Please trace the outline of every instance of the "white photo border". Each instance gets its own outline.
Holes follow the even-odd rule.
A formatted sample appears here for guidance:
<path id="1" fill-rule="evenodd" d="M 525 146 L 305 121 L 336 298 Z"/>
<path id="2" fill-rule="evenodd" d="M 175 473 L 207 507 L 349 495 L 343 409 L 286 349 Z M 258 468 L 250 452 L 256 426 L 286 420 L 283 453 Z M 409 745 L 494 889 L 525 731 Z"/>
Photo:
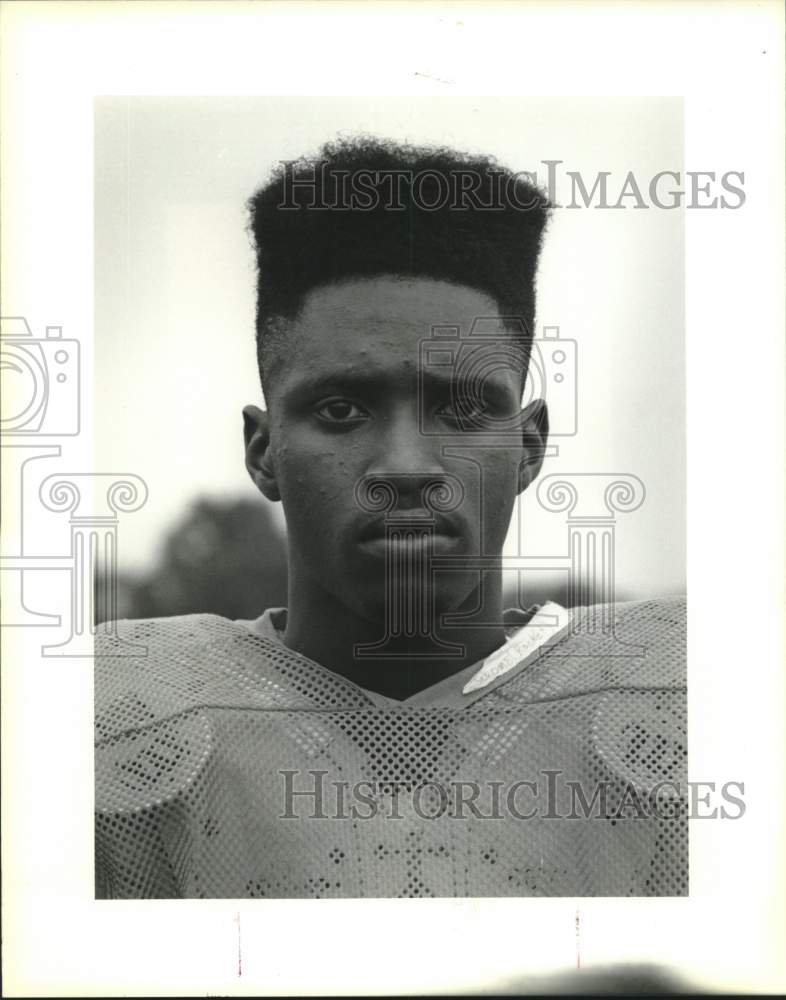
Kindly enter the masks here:
<path id="1" fill-rule="evenodd" d="M 103 902 L 93 900 L 92 753 L 92 660 L 42 657 L 34 629 L 4 630 L 3 710 L 4 978 L 6 995 L 304 995 L 502 991 L 525 977 L 576 968 L 576 914 L 580 914 L 582 967 L 645 961 L 705 989 L 774 992 L 786 986 L 783 952 L 785 882 L 783 615 L 783 299 L 784 243 L 783 11 L 779 2 L 409 4 L 13 2 L 2 5 L 3 314 L 25 316 L 36 333 L 52 323 L 79 335 L 83 348 L 83 388 L 92 385 L 93 287 L 93 98 L 98 95 L 419 95 L 681 96 L 685 99 L 685 170 L 745 170 L 747 201 L 739 212 L 686 212 L 686 334 L 688 390 L 688 555 L 690 764 L 692 779 L 745 780 L 746 816 L 734 823 L 695 820 L 691 825 L 691 893 L 688 899 Z M 90 392 L 84 391 L 84 431 L 68 445 L 74 470 L 92 468 Z M 727 598 L 729 579 L 750 589 L 742 606 Z M 61 577 L 51 573 L 52 607 L 64 599 Z M 7 517 L 28 498 L 3 497 Z"/>

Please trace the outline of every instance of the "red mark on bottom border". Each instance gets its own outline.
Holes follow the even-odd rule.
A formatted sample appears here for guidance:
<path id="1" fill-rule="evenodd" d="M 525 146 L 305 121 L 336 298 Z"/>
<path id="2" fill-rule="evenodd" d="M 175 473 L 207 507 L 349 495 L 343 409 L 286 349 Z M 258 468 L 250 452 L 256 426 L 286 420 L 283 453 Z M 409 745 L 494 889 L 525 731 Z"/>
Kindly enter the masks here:
<path id="1" fill-rule="evenodd" d="M 237 924 L 237 973 L 238 977 L 242 977 L 242 962 L 241 939 L 240 915 L 239 911 L 236 915 L 235 921 Z"/>
<path id="2" fill-rule="evenodd" d="M 580 940 L 580 917 L 578 909 L 575 915 L 575 925 L 576 947 L 576 965 L 577 969 L 581 969 Z"/>

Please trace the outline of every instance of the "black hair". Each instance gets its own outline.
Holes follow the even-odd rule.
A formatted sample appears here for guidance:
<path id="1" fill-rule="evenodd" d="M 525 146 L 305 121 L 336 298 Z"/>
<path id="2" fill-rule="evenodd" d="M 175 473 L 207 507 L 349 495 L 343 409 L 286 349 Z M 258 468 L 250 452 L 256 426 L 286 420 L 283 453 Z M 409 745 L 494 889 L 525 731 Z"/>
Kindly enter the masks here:
<path id="1" fill-rule="evenodd" d="M 316 156 L 283 163 L 249 201 L 250 228 L 257 256 L 256 338 L 260 374 L 264 379 L 263 351 L 278 318 L 294 319 L 311 289 L 355 278 L 383 275 L 429 278 L 471 287 L 489 295 L 499 307 L 500 315 L 521 320 L 528 340 L 532 335 L 535 307 L 535 277 L 542 238 L 551 207 L 546 196 L 527 175 L 503 168 L 492 158 L 460 153 L 446 148 L 419 147 L 361 136 L 325 144 Z"/>

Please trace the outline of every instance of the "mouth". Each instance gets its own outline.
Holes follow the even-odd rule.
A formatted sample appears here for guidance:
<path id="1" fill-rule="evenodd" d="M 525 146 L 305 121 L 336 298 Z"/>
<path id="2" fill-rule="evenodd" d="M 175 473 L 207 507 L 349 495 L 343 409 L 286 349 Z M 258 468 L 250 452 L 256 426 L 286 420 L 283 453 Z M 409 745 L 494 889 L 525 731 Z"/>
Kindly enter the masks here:
<path id="1" fill-rule="evenodd" d="M 427 557 L 431 555 L 440 555 L 449 554 L 456 551 L 460 544 L 458 536 L 435 533 L 431 535 L 419 535 L 414 537 L 406 534 L 402 537 L 396 536 L 378 536 L 361 541 L 358 546 L 369 554 L 379 557 Z"/>
<path id="2" fill-rule="evenodd" d="M 358 534 L 358 546 L 367 553 L 377 556 L 395 556 L 403 557 L 410 553 L 414 557 L 449 553 L 455 551 L 461 544 L 461 536 L 453 523 L 446 517 L 418 516 L 418 512 L 408 513 L 386 520 L 375 520 L 364 526 Z"/>

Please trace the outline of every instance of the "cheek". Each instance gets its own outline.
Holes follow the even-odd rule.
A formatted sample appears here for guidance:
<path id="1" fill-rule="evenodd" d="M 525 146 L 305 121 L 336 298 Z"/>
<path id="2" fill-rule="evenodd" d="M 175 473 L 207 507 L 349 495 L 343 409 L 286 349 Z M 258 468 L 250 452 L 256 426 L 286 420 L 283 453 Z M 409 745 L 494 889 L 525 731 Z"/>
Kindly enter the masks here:
<path id="1" fill-rule="evenodd" d="M 352 454 L 323 440 L 315 440 L 316 435 L 288 433 L 278 436 L 273 447 L 276 474 L 288 523 L 317 537 L 324 538 L 326 525 L 341 523 L 348 516 L 354 496 L 354 485 L 359 475 L 353 467 Z"/>
<path id="2" fill-rule="evenodd" d="M 488 455 L 481 469 L 481 488 L 486 521 L 485 528 L 487 534 L 498 534 L 504 538 L 516 499 L 518 482 L 518 452 L 501 449 Z"/>

